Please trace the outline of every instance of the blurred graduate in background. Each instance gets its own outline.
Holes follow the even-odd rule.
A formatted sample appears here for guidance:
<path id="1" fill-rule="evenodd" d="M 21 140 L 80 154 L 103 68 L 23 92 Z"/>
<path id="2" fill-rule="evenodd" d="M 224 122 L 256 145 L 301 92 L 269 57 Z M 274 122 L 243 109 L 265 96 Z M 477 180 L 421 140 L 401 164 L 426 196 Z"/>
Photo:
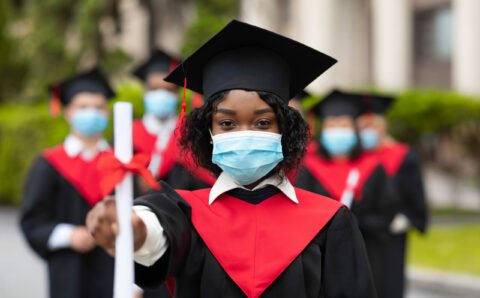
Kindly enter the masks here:
<path id="1" fill-rule="evenodd" d="M 360 229 L 364 238 L 377 288 L 382 284 L 384 272 L 383 264 L 386 241 L 389 225 L 393 218 L 396 199 L 386 173 L 379 159 L 375 156 L 362 155 L 362 148 L 355 120 L 361 113 L 361 95 L 334 90 L 321 101 L 313 107 L 313 111 L 322 121 L 321 128 L 310 145 L 302 166 L 296 176 L 295 186 L 323 195 L 328 196 L 340 201 L 351 208 L 359 223 Z M 379 292 L 379 297 L 383 297 Z"/>
<path id="2" fill-rule="evenodd" d="M 100 181 L 104 174 L 96 166 L 101 155 L 111 153 L 111 148 L 101 133 L 109 126 L 109 111 L 107 102 L 114 94 L 105 77 L 97 68 L 87 72 L 78 74 L 60 83 L 51 86 L 51 106 L 52 114 L 58 115 L 62 104 L 64 108 L 64 116 L 70 127 L 70 133 L 62 144 L 46 149 L 35 161 L 30 171 L 25 185 L 21 211 L 21 227 L 25 237 L 34 251 L 48 263 L 48 269 L 50 298 L 61 298 L 112 297 L 114 260 L 103 249 L 97 246 L 85 227 L 86 214 L 96 203 L 103 199 Z"/>
<path id="3" fill-rule="evenodd" d="M 427 211 L 420 162 L 415 152 L 408 145 L 393 140 L 388 134 L 388 129 L 385 114 L 394 101 L 392 97 L 365 95 L 362 98 L 362 114 L 356 120 L 360 133 L 360 138 L 366 155 L 376 156 L 381 162 L 388 176 L 393 182 L 399 199 L 399 203 L 394 211 L 395 215 L 389 227 L 387 243 L 383 261 L 384 271 L 383 285 L 379 292 L 384 297 L 390 298 L 403 297 L 405 275 L 404 271 L 405 263 L 406 234 L 412 227 L 421 232 L 425 232 L 427 219 Z"/>
<path id="4" fill-rule="evenodd" d="M 215 180 L 207 171 L 201 168 L 196 168 L 190 158 L 182 153 L 177 143 L 178 134 L 175 130 L 178 119 L 178 86 L 163 80 L 167 74 L 179 64 L 180 60 L 160 50 L 155 50 L 149 59 L 135 70 L 134 75 L 141 79 L 145 84 L 144 99 L 145 114 L 142 118 L 134 121 L 133 126 L 133 141 L 135 153 L 144 153 L 151 156 L 149 169 L 157 179 L 165 181 L 176 188 L 192 190 L 211 186 Z M 140 193 L 146 193 L 149 189 L 140 178 L 139 183 Z"/>

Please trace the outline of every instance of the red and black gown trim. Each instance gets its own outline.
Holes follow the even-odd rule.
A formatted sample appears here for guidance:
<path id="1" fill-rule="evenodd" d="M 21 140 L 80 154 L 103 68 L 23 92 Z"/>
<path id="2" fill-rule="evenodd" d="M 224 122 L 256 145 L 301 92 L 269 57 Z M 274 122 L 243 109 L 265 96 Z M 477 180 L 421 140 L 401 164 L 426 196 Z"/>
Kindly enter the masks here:
<path id="1" fill-rule="evenodd" d="M 247 193 L 236 190 L 223 194 L 209 206 L 208 199 L 209 189 L 194 191 L 175 191 L 162 182 L 163 190 L 137 199 L 134 204 L 147 206 L 155 213 L 164 229 L 169 245 L 167 252 L 151 268 L 136 264 L 136 282 L 143 287 L 155 287 L 169 278 L 175 278 L 175 297 L 364 297 L 376 297 L 367 258 L 356 222 L 347 209 L 334 200 L 295 188 L 299 203 L 295 204 L 282 193 L 270 187 Z"/>
<path id="2" fill-rule="evenodd" d="M 420 232 L 425 232 L 427 223 L 427 210 L 422 177 L 421 168 L 418 156 L 408 145 L 401 143 L 392 143 L 382 147 L 378 150 L 369 153 L 378 157 L 381 161 L 390 179 L 393 183 L 399 200 L 395 213 L 402 213 L 407 216 L 411 224 Z M 407 233 L 394 234 L 390 233 L 385 236 L 387 237 L 383 262 L 384 270 L 384 274 L 383 283 L 379 291 L 384 297 L 399 298 L 403 297 L 405 281 L 405 261 Z"/>
<path id="3" fill-rule="evenodd" d="M 52 251 L 47 247 L 48 240 L 54 228 L 60 223 L 84 226 L 87 213 L 95 203 L 102 199 L 99 182 L 101 173 L 96 170 L 98 157 L 88 163 L 79 156 L 71 159 L 66 153 L 62 144 L 46 151 L 36 159 L 28 175 L 24 189 L 20 224 L 27 241 L 34 251 L 47 262 L 48 266 L 50 297 L 70 297 L 74 298 L 93 297 L 112 297 L 114 260 L 99 247 L 83 255 L 68 248 Z"/>
<path id="4" fill-rule="evenodd" d="M 384 262 L 388 245 L 389 231 L 389 226 L 398 207 L 398 196 L 395 190 L 393 183 L 388 177 L 378 157 L 364 155 L 356 160 L 340 163 L 330 161 L 323 158 L 318 150 L 318 145 L 313 143 L 306 154 L 303 165 L 299 171 L 295 183 L 296 187 L 303 188 L 318 194 L 333 197 L 339 201 L 344 190 L 349 172 L 354 167 L 360 171 L 360 179 L 354 191 L 354 199 L 351 209 L 358 221 L 365 243 L 377 289 L 382 288 L 385 282 L 386 270 Z M 379 297 L 385 297 L 379 292 Z"/>

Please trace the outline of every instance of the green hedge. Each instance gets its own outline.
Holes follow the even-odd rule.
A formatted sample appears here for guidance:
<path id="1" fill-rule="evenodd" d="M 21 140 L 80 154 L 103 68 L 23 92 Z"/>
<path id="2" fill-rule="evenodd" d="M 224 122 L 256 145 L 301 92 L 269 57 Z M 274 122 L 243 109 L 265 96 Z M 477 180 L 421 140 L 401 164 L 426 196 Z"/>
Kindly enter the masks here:
<path id="1" fill-rule="evenodd" d="M 52 118 L 48 113 L 47 103 L 38 105 L 0 105 L 0 204 L 17 204 L 21 198 L 21 192 L 26 174 L 32 161 L 42 149 L 62 142 L 68 131 L 68 124 L 61 118 Z M 399 95 L 398 99 L 388 116 L 394 135 L 402 141 L 415 142 L 423 135 L 433 134 L 461 126 L 464 131 L 466 123 L 476 128 L 480 127 L 480 100 L 455 94 L 438 91 L 409 91 Z M 132 102 L 134 106 L 134 116 L 139 117 L 143 114 L 142 87 L 137 81 L 123 80 L 116 85 L 117 96 L 112 103 L 119 100 Z M 319 97 L 313 97 L 305 105 L 310 105 L 318 101 Z M 111 140 L 112 125 L 105 134 Z M 466 138 L 471 141 L 471 134 L 463 132 Z M 179 89 L 180 97 L 183 89 Z M 187 100 L 191 94 L 187 93 Z"/>

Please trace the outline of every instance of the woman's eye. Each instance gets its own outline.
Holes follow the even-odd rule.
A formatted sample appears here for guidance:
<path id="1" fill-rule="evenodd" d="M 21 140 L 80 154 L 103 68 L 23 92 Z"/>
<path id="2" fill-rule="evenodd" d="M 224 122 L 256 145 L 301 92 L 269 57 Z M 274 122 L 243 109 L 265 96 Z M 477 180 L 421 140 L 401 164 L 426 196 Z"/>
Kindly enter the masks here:
<path id="1" fill-rule="evenodd" d="M 220 122 L 220 126 L 222 126 L 224 128 L 230 128 L 234 126 L 234 122 L 230 120 L 224 120 Z"/>
<path id="2" fill-rule="evenodd" d="M 257 122 L 257 126 L 262 127 L 268 127 L 271 123 L 271 121 L 266 119 L 262 119 Z"/>

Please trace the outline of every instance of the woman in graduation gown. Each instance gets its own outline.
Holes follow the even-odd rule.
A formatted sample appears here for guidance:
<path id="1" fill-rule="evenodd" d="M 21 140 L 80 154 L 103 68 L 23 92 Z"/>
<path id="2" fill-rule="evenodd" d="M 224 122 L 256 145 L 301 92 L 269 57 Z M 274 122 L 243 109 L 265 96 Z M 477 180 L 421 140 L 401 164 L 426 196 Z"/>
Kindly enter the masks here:
<path id="1" fill-rule="evenodd" d="M 237 21 L 233 21 L 195 52 L 165 79 L 181 86 L 187 79 L 187 87 L 205 95 L 206 103 L 188 115 L 183 126 L 181 143 L 192 153 L 196 163 L 220 176 L 212 188 L 194 191 L 175 190 L 161 182 L 162 190 L 136 199 L 132 219 L 135 243 L 136 277 L 139 285 L 154 286 L 172 277 L 175 283 L 174 296 L 180 297 L 376 297 L 363 242 L 355 220 L 346 207 L 336 201 L 292 186 L 284 174 L 297 166 L 306 150 L 309 128 L 298 112 L 287 106 L 287 101 L 318 76 L 335 63 L 334 59 L 304 45 L 266 30 Z M 114 236 L 116 231 L 115 200 L 107 200 L 98 204 L 88 215 L 87 226 L 98 242 L 110 253 L 114 253 Z"/>
<path id="2" fill-rule="evenodd" d="M 134 71 L 134 75 L 145 82 L 144 102 L 145 112 L 142 118 L 134 121 L 133 126 L 133 142 L 135 152 L 148 154 L 151 158 L 149 169 L 155 177 L 168 183 L 174 188 L 192 190 L 209 187 L 216 181 L 206 169 L 195 167 L 191 159 L 181 155 L 181 149 L 178 145 L 175 130 L 177 124 L 178 98 L 178 86 L 163 80 L 169 72 L 179 65 L 180 60 L 158 49 L 152 53 L 151 57 Z M 139 178 L 139 189 L 144 195 L 148 190 L 148 186 Z"/>
<path id="3" fill-rule="evenodd" d="M 112 297 L 113 275 L 113 259 L 101 248 L 97 246 L 85 227 L 85 220 L 88 210 L 103 198 L 99 182 L 103 173 L 97 169 L 97 162 L 102 154 L 111 154 L 110 146 L 102 136 L 102 131 L 108 127 L 108 110 L 107 99 L 114 95 L 106 80 L 98 69 L 76 75 L 51 87 L 52 97 L 52 107 L 58 111 L 60 102 L 65 106 L 64 114 L 71 127 L 71 132 L 62 144 L 45 150 L 35 161 L 29 173 L 25 186 L 21 214 L 21 228 L 29 244 L 37 254 L 47 261 L 49 281 L 50 296 L 59 298 Z"/>
<path id="4" fill-rule="evenodd" d="M 394 212 L 395 216 L 390 224 L 384 261 L 385 271 L 384 283 L 379 291 L 383 297 L 394 298 L 403 298 L 405 274 L 404 270 L 405 264 L 406 232 L 413 227 L 424 234 L 427 220 L 427 211 L 420 164 L 417 154 L 406 144 L 394 141 L 388 134 L 386 120 L 384 115 L 395 99 L 391 97 L 369 95 L 362 98 L 362 115 L 358 117 L 357 122 L 360 132 L 360 138 L 367 155 L 377 156 L 381 161 L 389 178 L 393 181 L 399 202 Z"/>
<path id="5" fill-rule="evenodd" d="M 378 158 L 361 154 L 361 146 L 354 119 L 361 113 L 361 95 L 334 90 L 313 108 L 314 113 L 322 119 L 322 128 L 317 138 L 312 141 L 295 181 L 296 186 L 319 194 L 331 197 L 342 202 L 351 208 L 359 223 L 360 229 L 364 238 L 377 288 L 381 285 L 384 275 L 383 264 L 388 226 L 392 219 L 396 200 L 392 187 Z"/>

